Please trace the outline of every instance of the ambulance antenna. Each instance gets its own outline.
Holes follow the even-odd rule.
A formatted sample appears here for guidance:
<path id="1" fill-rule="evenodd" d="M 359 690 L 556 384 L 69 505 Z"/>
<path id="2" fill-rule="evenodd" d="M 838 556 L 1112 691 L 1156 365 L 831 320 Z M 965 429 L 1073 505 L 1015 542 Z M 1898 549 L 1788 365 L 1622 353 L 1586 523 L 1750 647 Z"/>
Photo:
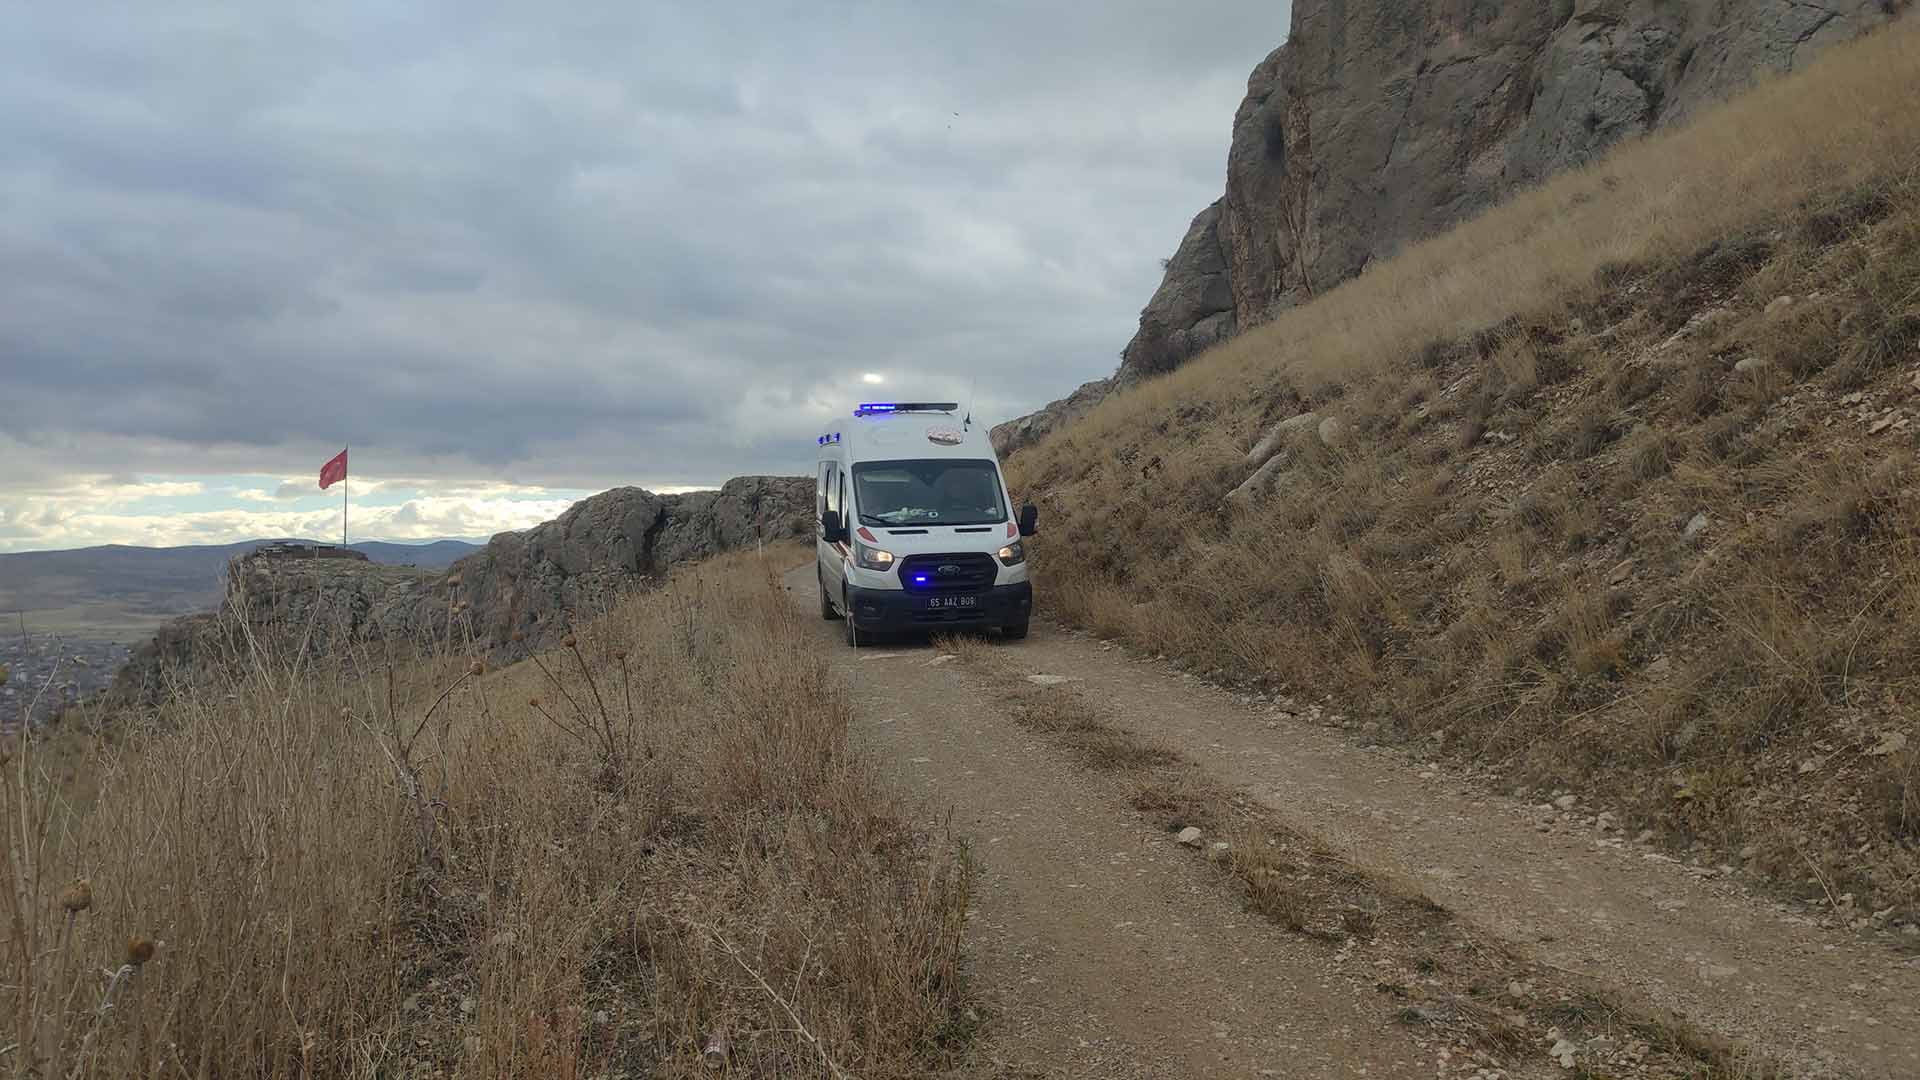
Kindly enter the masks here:
<path id="1" fill-rule="evenodd" d="M 963 430 L 970 430 L 971 420 L 971 408 L 977 389 L 977 373 L 971 381 L 967 401 L 967 406 L 963 421 Z"/>

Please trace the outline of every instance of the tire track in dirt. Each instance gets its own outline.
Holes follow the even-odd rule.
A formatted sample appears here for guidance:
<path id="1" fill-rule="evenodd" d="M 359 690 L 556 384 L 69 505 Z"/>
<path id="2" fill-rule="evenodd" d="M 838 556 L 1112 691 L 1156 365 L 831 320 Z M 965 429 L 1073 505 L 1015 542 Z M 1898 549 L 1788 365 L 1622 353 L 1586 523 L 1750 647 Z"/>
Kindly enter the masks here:
<path id="1" fill-rule="evenodd" d="M 1002 654 L 1024 672 L 1062 674 L 1119 728 L 1172 746 L 1222 784 L 1246 792 L 1302 831 L 1319 837 L 1361 864 L 1411 881 L 1459 917 L 1531 952 L 1541 961 L 1626 992 L 1786 1064 L 1793 1076 L 1920 1077 L 1920 961 L 1878 942 L 1822 928 L 1797 910 L 1753 897 L 1712 868 L 1687 867 L 1655 850 L 1561 820 L 1542 833 L 1536 809 L 1386 752 L 1359 749 L 1342 732 L 1258 707 L 1160 664 L 1134 659 L 1087 636 L 1036 623 L 1032 639 Z"/>
<path id="2" fill-rule="evenodd" d="M 1342 732 L 1284 715 L 1079 634 L 1036 622 L 1030 640 L 995 651 L 1018 672 L 1062 675 L 1120 729 L 1176 749 L 1221 784 L 1246 792 L 1301 832 L 1321 838 L 1362 865 L 1413 883 L 1466 921 L 1550 965 L 1614 988 L 1785 1063 L 1791 1076 L 1920 1077 L 1920 959 L 1817 925 L 1794 909 L 1752 897 L 1718 875 L 1681 865 L 1652 849 L 1563 824 L 1540 833 L 1533 808 L 1385 752 L 1358 748 Z M 1177 848 L 1033 733 L 1019 729 L 982 686 L 922 644 L 853 652 L 824 624 L 821 645 L 855 685 L 862 729 L 907 787 L 937 812 L 948 806 L 986 864 L 974 935 L 980 976 L 1003 1010 L 988 1051 L 1055 1075 L 1149 1076 L 1401 1074 L 1411 1067 L 1433 1076 L 1435 1048 L 1389 1022 L 1367 987 L 1329 961 L 1322 946 L 1293 938 L 1247 913 L 1207 866 Z M 1342 1037 L 1294 1044 L 1238 1034 L 1278 997 L 1281 1031 L 1299 1031 L 1299 1020 Z M 799 603 L 812 602 L 813 581 L 802 570 L 786 578 Z"/>
<path id="3" fill-rule="evenodd" d="M 855 687 L 855 728 L 906 792 L 968 840 L 981 868 L 969 930 L 971 972 L 989 1013 L 970 1077 L 1431 1077 L 1438 1047 L 1415 1031 L 1394 1024 L 1376 992 L 1330 959 L 1325 946 L 1295 937 L 1245 911 L 1206 864 L 1138 820 L 1120 798 L 1064 760 L 1042 740 L 1015 727 L 992 698 L 926 646 L 851 651 L 838 640 L 837 626 L 820 625 L 820 649 Z M 785 578 L 798 603 L 813 604 L 814 583 L 805 568 Z"/>

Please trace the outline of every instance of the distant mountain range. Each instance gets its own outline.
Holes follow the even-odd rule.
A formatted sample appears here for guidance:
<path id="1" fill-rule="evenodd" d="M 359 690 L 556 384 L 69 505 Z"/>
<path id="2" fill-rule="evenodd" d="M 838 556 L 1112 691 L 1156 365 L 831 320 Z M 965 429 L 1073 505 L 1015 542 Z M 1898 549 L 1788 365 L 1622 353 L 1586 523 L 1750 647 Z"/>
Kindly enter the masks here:
<path id="1" fill-rule="evenodd" d="M 266 538 L 225 545 L 193 545 L 158 548 L 112 545 L 76 549 L 0 554 L 0 615 L 24 612 L 27 623 L 72 632 L 112 630 L 117 638 L 166 618 L 208 609 L 218 604 L 225 565 L 232 558 L 277 540 Z M 440 569 L 482 545 L 462 540 L 440 540 L 424 543 L 363 542 L 350 545 L 376 562 Z"/>

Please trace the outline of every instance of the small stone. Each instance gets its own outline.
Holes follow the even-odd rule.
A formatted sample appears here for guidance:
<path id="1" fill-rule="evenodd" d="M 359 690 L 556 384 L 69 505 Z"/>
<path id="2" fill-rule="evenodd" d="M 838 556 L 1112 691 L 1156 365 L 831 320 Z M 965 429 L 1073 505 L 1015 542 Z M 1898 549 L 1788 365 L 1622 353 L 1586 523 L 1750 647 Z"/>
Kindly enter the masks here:
<path id="1" fill-rule="evenodd" d="M 1230 844 L 1225 841 L 1216 841 L 1209 846 L 1208 853 L 1209 860 L 1222 861 L 1228 857 L 1230 850 Z"/>
<path id="2" fill-rule="evenodd" d="M 1178 833 L 1176 839 L 1181 845 L 1197 849 L 1201 846 L 1202 830 L 1194 826 L 1188 826 Z"/>
<path id="3" fill-rule="evenodd" d="M 1609 812 L 1602 812 L 1597 816 L 1596 821 L 1597 826 L 1603 831 L 1613 831 L 1616 827 L 1616 822 L 1615 815 Z"/>
<path id="4" fill-rule="evenodd" d="M 1794 304 L 1795 300 L 1791 295 L 1779 295 L 1767 304 L 1764 313 L 1769 316 L 1774 316 L 1783 312 Z"/>
<path id="5" fill-rule="evenodd" d="M 1866 395 L 1864 392 L 1853 392 L 1844 396 L 1840 399 L 1841 405 L 1857 405 L 1865 401 Z"/>
<path id="6" fill-rule="evenodd" d="M 1323 445 L 1330 447 L 1341 445 L 1347 438 L 1347 424 L 1336 416 L 1328 416 L 1322 420 L 1317 429 L 1318 438 Z"/>
<path id="7" fill-rule="evenodd" d="M 1027 681 L 1036 685 L 1047 687 L 1055 686 L 1078 680 L 1071 677 L 1049 674 L 1036 674 L 1027 676 Z"/>
<path id="8" fill-rule="evenodd" d="M 1650 677 L 1663 677 L 1671 672 L 1672 664 L 1669 658 L 1662 656 L 1657 658 L 1647 665 L 1646 672 Z"/>
<path id="9" fill-rule="evenodd" d="M 1703 511 L 1694 514 L 1687 522 L 1683 529 L 1683 537 L 1690 540 L 1695 538 L 1704 532 L 1709 526 L 1712 519 Z"/>
<path id="10" fill-rule="evenodd" d="M 1562 811 L 1571 811 L 1578 802 L 1578 797 L 1571 794 L 1567 794 L 1556 798 L 1553 802 L 1554 807 Z"/>
<path id="11" fill-rule="evenodd" d="M 1898 421 L 1898 417 L 1890 414 L 1873 421 L 1869 426 L 1868 435 L 1877 435 L 1891 427 Z"/>
<path id="12" fill-rule="evenodd" d="M 592 1021 L 597 1025 L 603 1026 L 608 1025 L 611 1021 L 611 1013 L 605 1010 L 596 1010 L 591 1017 Z"/>
<path id="13" fill-rule="evenodd" d="M 1763 358 L 1750 356 L 1740 359 L 1734 366 L 1734 372 L 1741 374 L 1756 373 L 1771 368 L 1771 362 Z"/>
<path id="14" fill-rule="evenodd" d="M 1908 744 L 1908 738 L 1903 732 L 1889 732 L 1881 740 L 1865 752 L 1872 756 L 1888 756 L 1903 750 Z"/>
<path id="15" fill-rule="evenodd" d="M 1554 1043 L 1549 1053 L 1565 1069 L 1572 1069 L 1575 1063 L 1576 1047 L 1566 1039 L 1561 1038 Z"/>
<path id="16" fill-rule="evenodd" d="M 1281 474 L 1291 461 L 1291 454 L 1279 453 L 1267 460 L 1250 476 L 1224 498 L 1229 504 L 1254 505 L 1278 487 L 1283 487 Z"/>
<path id="17" fill-rule="evenodd" d="M 1636 842 L 1644 844 L 1652 842 L 1657 835 L 1653 829 L 1648 828 L 1640 831 L 1635 838 Z"/>
<path id="18" fill-rule="evenodd" d="M 1320 419 L 1317 413 L 1307 412 L 1281 421 L 1270 427 L 1248 453 L 1246 460 L 1249 466 L 1258 466 L 1273 456 L 1283 444 L 1289 433 L 1316 425 Z"/>
<path id="19" fill-rule="evenodd" d="M 1612 568 L 1608 575 L 1609 584 L 1618 585 L 1624 582 L 1632 576 L 1636 565 L 1634 559 L 1626 559 Z"/>
<path id="20" fill-rule="evenodd" d="M 1743 846 L 1739 853 L 1740 858 L 1744 861 L 1750 861 L 1758 857 L 1760 850 L 1757 845 L 1750 844 Z"/>
<path id="21" fill-rule="evenodd" d="M 461 999 L 459 1006 L 461 1013 L 465 1015 L 471 1015 L 477 1009 L 477 1002 L 475 998 L 468 996 Z"/>

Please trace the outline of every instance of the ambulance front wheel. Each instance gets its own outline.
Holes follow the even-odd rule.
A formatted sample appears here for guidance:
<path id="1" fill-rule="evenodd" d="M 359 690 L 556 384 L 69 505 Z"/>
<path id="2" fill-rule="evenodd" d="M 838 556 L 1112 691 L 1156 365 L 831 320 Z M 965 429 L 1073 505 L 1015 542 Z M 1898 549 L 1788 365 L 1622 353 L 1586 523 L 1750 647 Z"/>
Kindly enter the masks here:
<path id="1" fill-rule="evenodd" d="M 1023 640 L 1028 636 L 1029 628 L 1029 620 L 1024 619 L 1017 623 L 1007 625 L 1002 628 L 1003 637 L 1008 640 Z"/>

